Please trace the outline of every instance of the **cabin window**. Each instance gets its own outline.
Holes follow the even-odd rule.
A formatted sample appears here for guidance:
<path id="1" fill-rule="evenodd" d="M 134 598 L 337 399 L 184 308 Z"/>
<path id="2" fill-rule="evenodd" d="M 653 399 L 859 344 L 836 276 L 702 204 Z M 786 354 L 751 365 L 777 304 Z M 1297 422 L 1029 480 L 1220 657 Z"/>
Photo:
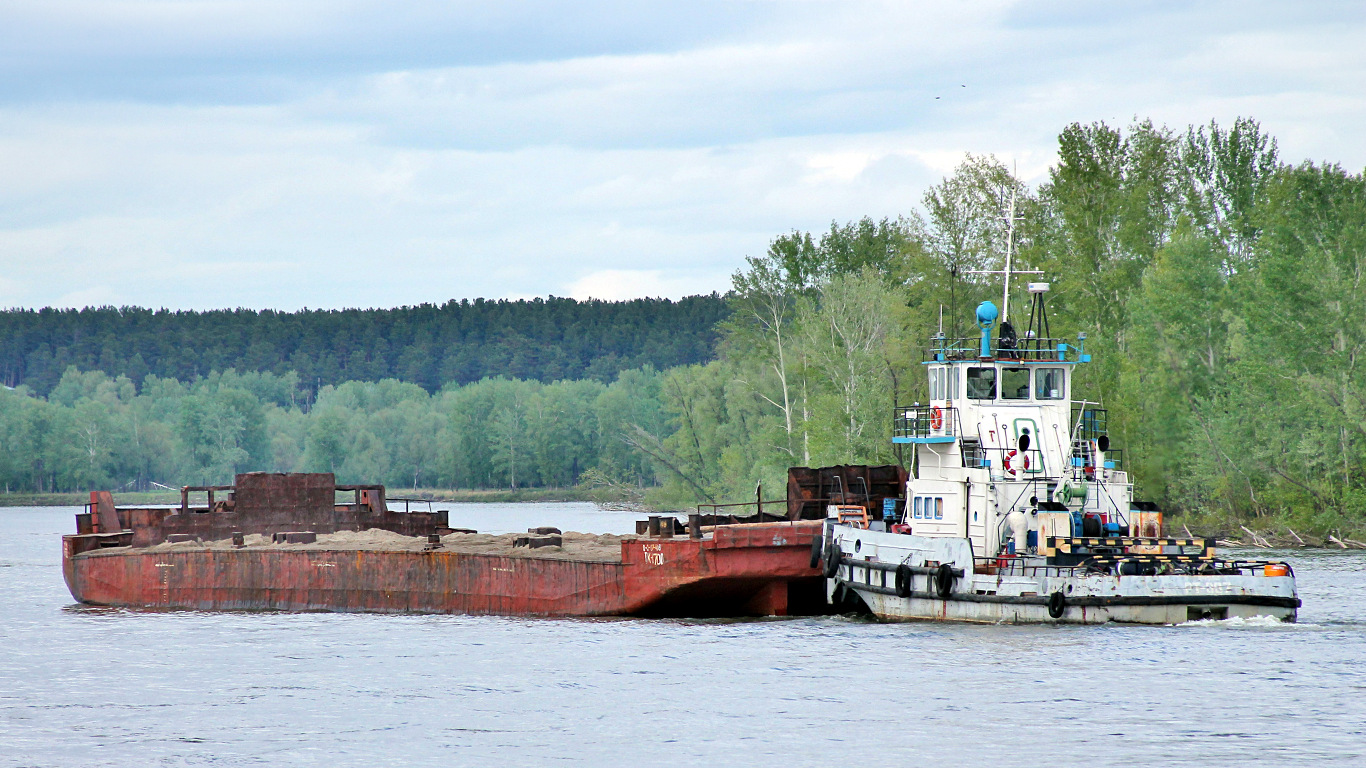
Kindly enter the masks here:
<path id="1" fill-rule="evenodd" d="M 967 371 L 967 397 L 973 399 L 981 399 L 988 400 L 995 399 L 996 386 L 996 369 L 992 367 L 970 367 Z"/>
<path id="2" fill-rule="evenodd" d="M 1064 368 L 1038 368 L 1035 372 L 1035 391 L 1037 399 L 1046 400 L 1060 400 L 1066 398 Z"/>
<path id="3" fill-rule="evenodd" d="M 1029 391 L 1030 369 L 1021 367 L 1019 368 L 1003 368 L 1001 378 L 1001 395 L 1002 399 L 1021 400 L 1029 400 Z"/>
<path id="4" fill-rule="evenodd" d="M 951 400 L 958 396 L 956 369 L 949 367 L 936 367 L 929 370 L 929 388 L 931 400 Z"/>
<path id="5" fill-rule="evenodd" d="M 915 497 L 913 501 L 913 519 L 936 520 L 943 520 L 943 497 Z"/>

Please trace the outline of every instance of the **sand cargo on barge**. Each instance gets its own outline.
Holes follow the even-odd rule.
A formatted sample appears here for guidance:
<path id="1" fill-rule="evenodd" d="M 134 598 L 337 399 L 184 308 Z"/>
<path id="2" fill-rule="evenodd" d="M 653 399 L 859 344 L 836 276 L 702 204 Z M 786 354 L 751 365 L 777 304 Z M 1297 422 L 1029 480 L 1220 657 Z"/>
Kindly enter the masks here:
<path id="1" fill-rule="evenodd" d="M 616 536 L 547 531 L 495 536 L 450 528 L 446 511 L 408 512 L 389 507 L 383 486 L 338 486 L 330 473 L 304 474 L 253 473 L 238 475 L 234 486 L 184 488 L 180 507 L 116 507 L 109 492 L 94 492 L 86 512 L 77 515 L 77 534 L 63 537 L 63 569 L 68 588 L 78 601 L 93 605 L 208 610 L 308 610 L 572 616 L 706 616 L 815 614 L 826 610 L 822 575 L 809 558 L 822 522 L 800 520 L 704 526 L 699 515 L 687 527 L 673 518 L 654 519 L 639 535 Z M 207 504 L 191 505 L 191 492 L 206 497 Z M 338 492 L 351 496 L 338 504 Z"/>

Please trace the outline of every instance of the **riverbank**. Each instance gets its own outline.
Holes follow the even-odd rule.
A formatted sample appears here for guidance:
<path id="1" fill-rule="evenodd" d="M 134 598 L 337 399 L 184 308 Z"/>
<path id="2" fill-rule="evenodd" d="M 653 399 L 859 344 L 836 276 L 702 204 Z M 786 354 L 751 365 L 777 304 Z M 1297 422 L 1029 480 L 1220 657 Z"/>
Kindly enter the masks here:
<path id="1" fill-rule="evenodd" d="M 477 489 L 387 489 L 390 499 L 414 499 L 437 502 L 456 503 L 578 502 L 591 502 L 612 508 L 636 508 L 628 503 L 612 498 L 612 494 L 602 489 L 572 488 Z M 89 492 L 72 492 L 68 493 L 0 493 L 0 507 L 84 506 L 89 500 Z M 156 492 L 115 492 L 115 502 L 119 505 L 178 505 L 181 501 L 179 491 L 160 491 Z M 197 494 L 198 501 L 202 504 L 202 494 Z"/>
<path id="2" fill-rule="evenodd" d="M 1235 518 L 1226 514 L 1204 513 L 1190 513 L 1170 516 L 1166 520 L 1168 536 L 1182 536 L 1191 535 L 1216 538 L 1218 546 L 1282 548 L 1366 549 L 1366 527 L 1359 521 L 1340 519 L 1308 521 L 1286 517 Z"/>
<path id="3" fill-rule="evenodd" d="M 0 507 L 85 506 L 89 501 L 91 495 L 87 492 L 70 492 L 68 493 L 0 493 Z M 120 492 L 116 494 L 117 503 L 121 505 L 148 505 L 179 504 L 180 496 L 178 492 L 160 491 L 162 492 Z"/>

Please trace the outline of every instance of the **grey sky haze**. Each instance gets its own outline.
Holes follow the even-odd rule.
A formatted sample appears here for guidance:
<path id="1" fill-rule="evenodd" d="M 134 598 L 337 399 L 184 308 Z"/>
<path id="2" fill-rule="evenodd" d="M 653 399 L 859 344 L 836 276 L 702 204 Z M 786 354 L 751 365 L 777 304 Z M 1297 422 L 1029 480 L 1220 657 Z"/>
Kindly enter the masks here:
<path id="1" fill-rule="evenodd" d="M 173 308 L 393 306 L 468 297 L 680 295 L 726 289 L 731 272 L 783 231 L 825 229 L 832 220 L 904 215 L 967 152 L 997 154 L 1032 184 L 1044 179 L 1060 128 L 1073 121 L 1126 125 L 1137 115 L 1174 127 L 1251 115 L 1279 140 L 1283 160 L 1331 160 L 1357 172 L 1366 161 L 1366 14 L 1354 3 L 871 3 L 865 2 L 447 3 L 51 0 L 0 4 L 0 306 L 123 304 Z"/>

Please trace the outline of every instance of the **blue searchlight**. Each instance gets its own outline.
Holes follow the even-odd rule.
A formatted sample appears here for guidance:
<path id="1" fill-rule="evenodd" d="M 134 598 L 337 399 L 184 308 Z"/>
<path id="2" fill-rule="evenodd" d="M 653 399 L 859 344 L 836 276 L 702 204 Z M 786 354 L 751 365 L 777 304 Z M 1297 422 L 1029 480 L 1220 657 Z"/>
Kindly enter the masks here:
<path id="1" fill-rule="evenodd" d="M 998 317 L 998 311 L 995 305 L 989 301 L 984 301 L 976 308 L 976 319 L 982 333 L 981 338 L 980 357 L 986 358 L 991 356 L 990 345 L 991 329 Z"/>

